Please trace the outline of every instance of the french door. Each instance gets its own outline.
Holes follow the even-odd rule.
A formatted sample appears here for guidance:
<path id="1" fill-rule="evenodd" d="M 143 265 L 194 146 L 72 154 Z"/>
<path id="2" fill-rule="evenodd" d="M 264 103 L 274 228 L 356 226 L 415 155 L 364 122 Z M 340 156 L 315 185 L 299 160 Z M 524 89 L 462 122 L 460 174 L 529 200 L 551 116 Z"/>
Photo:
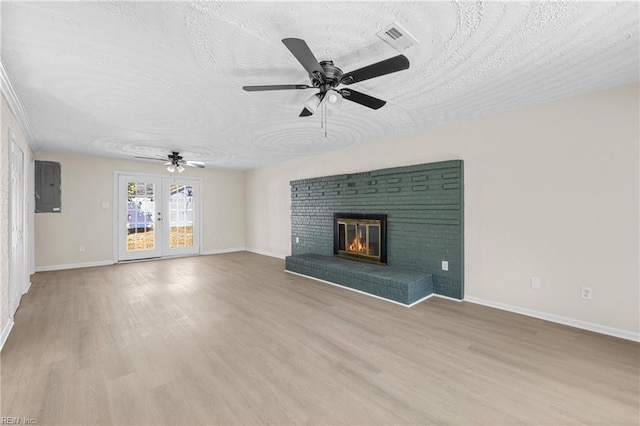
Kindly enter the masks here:
<path id="1" fill-rule="evenodd" d="M 118 174 L 118 261 L 154 258 L 170 256 L 196 254 L 200 252 L 199 239 L 200 181 L 195 179 L 172 177 L 168 178 L 149 176 Z"/>

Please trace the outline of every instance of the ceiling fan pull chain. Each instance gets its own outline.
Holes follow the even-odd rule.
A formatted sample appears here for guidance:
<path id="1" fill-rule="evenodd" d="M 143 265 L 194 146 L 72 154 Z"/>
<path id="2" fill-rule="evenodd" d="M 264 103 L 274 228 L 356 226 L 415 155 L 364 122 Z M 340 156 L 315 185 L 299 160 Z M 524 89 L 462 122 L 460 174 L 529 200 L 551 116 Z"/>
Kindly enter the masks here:
<path id="1" fill-rule="evenodd" d="M 327 106 L 325 102 L 324 107 L 324 118 L 325 122 L 324 126 L 325 134 L 325 139 L 327 136 L 328 118 L 328 115 Z"/>
<path id="2" fill-rule="evenodd" d="M 325 135 L 326 137 L 326 104 L 323 102 L 321 105 L 321 128 L 325 129 L 324 130 Z"/>

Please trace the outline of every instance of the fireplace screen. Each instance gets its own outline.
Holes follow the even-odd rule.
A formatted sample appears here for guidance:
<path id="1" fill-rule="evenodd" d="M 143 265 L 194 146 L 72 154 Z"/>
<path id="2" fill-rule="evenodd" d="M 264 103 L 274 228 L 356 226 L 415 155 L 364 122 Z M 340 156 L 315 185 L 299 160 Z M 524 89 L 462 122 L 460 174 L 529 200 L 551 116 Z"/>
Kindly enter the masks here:
<path id="1" fill-rule="evenodd" d="M 340 255 L 356 258 L 377 263 L 386 263 L 386 215 L 344 214 L 336 214 L 334 217 L 334 253 Z"/>

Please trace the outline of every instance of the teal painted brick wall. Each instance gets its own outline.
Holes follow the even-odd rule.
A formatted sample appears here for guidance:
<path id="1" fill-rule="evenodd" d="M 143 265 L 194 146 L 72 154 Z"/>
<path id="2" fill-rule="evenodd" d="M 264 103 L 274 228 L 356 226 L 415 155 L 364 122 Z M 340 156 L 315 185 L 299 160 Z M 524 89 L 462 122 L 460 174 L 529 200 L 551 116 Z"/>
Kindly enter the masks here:
<path id="1" fill-rule="evenodd" d="M 464 297 L 463 161 L 454 160 L 364 172 L 291 181 L 291 218 L 292 254 L 316 253 L 329 255 L 333 254 L 333 213 L 354 213 L 387 214 L 387 264 L 391 266 L 430 273 L 434 276 L 434 293 L 460 299 Z M 441 263 L 444 259 L 449 262 L 449 271 L 441 271 Z"/>

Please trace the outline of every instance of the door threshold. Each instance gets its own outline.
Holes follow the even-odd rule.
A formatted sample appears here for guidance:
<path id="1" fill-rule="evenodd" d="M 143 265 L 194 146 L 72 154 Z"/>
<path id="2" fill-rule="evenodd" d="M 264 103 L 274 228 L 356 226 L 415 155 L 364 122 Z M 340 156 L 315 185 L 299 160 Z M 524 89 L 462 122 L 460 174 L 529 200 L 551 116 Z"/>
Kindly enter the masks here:
<path id="1" fill-rule="evenodd" d="M 192 254 L 173 255 L 167 256 L 163 256 L 150 258 L 138 259 L 122 260 L 118 260 L 115 264 L 122 264 L 131 263 L 144 262 L 161 260 L 181 258 L 200 256 L 200 253 L 194 253 Z"/>

